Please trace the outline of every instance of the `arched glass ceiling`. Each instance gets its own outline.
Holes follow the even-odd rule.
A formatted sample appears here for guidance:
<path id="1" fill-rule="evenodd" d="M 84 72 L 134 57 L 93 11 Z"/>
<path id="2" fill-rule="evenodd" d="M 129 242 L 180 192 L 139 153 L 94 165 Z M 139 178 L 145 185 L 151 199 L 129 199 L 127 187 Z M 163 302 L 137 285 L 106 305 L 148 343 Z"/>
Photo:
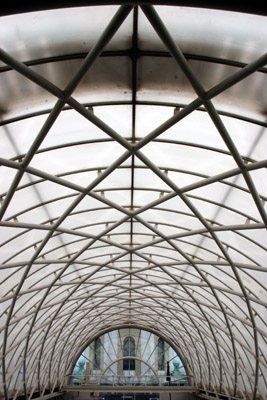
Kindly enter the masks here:
<path id="1" fill-rule="evenodd" d="M 106 330 L 123 326 L 153 329 L 179 349 L 186 364 L 192 366 L 198 389 L 244 398 L 263 399 L 266 394 L 266 204 L 267 196 L 266 173 L 266 18 L 262 16 L 196 8 L 152 6 L 102 6 L 52 10 L 2 17 L 0 26 L 2 49 L 0 53 L 1 153 L 0 163 L 1 207 L 1 337 L 2 377 L 1 392 L 6 398 L 26 393 L 29 399 L 36 392 L 54 391 L 63 384 L 67 368 L 67 355 L 73 350 L 73 362 L 84 342 Z"/>

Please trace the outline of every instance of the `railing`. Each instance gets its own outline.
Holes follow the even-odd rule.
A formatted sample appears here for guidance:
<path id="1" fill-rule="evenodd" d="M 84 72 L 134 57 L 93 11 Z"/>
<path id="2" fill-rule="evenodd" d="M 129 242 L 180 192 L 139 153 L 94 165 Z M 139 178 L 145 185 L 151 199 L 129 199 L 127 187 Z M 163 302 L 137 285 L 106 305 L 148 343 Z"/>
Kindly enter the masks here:
<path id="1" fill-rule="evenodd" d="M 72 386 L 87 385 L 117 386 L 189 386 L 189 376 L 171 376 L 169 377 L 161 375 L 148 375 L 136 376 L 102 375 L 71 375 L 67 377 L 67 384 Z"/>

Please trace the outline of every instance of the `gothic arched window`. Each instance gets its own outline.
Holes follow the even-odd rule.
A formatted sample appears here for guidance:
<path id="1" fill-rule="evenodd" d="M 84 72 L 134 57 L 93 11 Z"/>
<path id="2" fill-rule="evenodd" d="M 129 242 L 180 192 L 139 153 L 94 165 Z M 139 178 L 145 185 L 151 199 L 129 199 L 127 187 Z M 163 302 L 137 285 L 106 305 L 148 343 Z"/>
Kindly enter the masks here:
<path id="1" fill-rule="evenodd" d="M 100 369 L 101 357 L 101 340 L 98 338 L 97 338 L 94 343 L 94 361 L 93 366 L 94 364 L 94 369 Z"/>
<path id="2" fill-rule="evenodd" d="M 163 339 L 159 338 L 158 341 L 158 370 L 162 371 L 165 370 L 165 358 L 164 347 L 164 343 Z"/>
<path id="3" fill-rule="evenodd" d="M 135 357 L 135 340 L 130 336 L 129 336 L 125 338 L 123 344 L 123 357 L 129 357 L 128 359 L 124 359 L 123 362 L 123 370 L 135 370 L 135 359 L 131 359 L 130 356 Z"/>

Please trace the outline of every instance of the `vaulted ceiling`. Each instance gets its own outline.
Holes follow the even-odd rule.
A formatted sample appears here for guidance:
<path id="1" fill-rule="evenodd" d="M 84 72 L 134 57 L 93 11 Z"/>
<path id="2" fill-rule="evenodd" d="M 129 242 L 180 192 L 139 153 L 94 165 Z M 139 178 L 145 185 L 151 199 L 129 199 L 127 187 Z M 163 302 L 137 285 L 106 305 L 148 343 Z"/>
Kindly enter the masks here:
<path id="1" fill-rule="evenodd" d="M 63 384 L 66 373 L 86 344 L 105 331 L 124 326 L 135 326 L 157 332 L 175 347 L 194 376 L 195 383 L 199 388 L 246 399 L 249 392 L 254 400 L 266 396 L 266 288 L 267 210 L 266 53 L 266 17 L 253 14 L 191 7 L 138 5 L 103 5 L 38 11 L 1 17 L 0 90 L 0 153 L 1 317 L 2 385 L 0 391 L 6 397 L 54 390 Z"/>

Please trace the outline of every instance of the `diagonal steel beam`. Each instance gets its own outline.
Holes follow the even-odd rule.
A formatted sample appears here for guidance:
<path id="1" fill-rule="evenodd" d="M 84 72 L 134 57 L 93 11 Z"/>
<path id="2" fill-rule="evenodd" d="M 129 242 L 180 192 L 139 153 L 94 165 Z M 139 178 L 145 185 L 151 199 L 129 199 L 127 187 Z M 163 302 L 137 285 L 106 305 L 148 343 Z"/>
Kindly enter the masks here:
<path id="1" fill-rule="evenodd" d="M 14 68 L 34 81 L 39 85 L 49 91 L 53 89 L 53 94 L 59 98 L 56 105 L 27 154 L 22 163 L 22 167 L 25 168 L 29 163 L 61 111 L 65 103 L 65 99 L 71 95 L 77 85 L 89 68 L 118 29 L 129 13 L 133 6 L 126 6 L 121 6 L 113 18 L 96 44 L 89 53 L 79 70 L 67 86 L 64 92 L 57 92 L 51 83 L 32 71 L 21 63 L 18 62 L 1 50 L 0 53 L 0 59 L 8 64 L 12 63 Z M 6 197 L 1 209 L 0 218 L 2 218 L 7 208 L 24 173 L 21 169 L 17 174 L 11 186 L 11 189 Z M 5 381 L 6 372 L 5 367 L 5 360 L 2 366 L 4 386 L 4 391 L 6 399 L 8 399 L 8 393 Z M 5 354 L 6 344 L 7 346 L 8 323 L 4 334 L 3 345 L 3 354 Z M 30 266 L 25 271 L 23 278 L 17 288 L 16 292 L 19 293 L 21 287 L 27 275 Z M 15 298 L 9 309 L 7 320 L 8 322 L 10 320 L 15 304 Z M 27 398 L 27 389 L 25 385 L 25 394 Z"/>
<path id="2" fill-rule="evenodd" d="M 267 63 L 267 52 L 252 64 L 246 67 L 245 71 L 234 74 L 219 85 L 216 85 L 216 89 L 212 92 L 209 93 L 209 98 L 206 97 L 206 93 L 201 84 L 192 71 L 183 54 L 174 42 L 168 31 L 162 22 L 160 18 L 152 6 L 142 6 L 142 9 L 157 33 L 170 52 L 173 57 L 181 68 L 194 89 L 198 96 L 203 102 L 210 116 L 240 169 L 250 190 L 256 205 L 266 225 L 267 225 L 267 215 L 261 202 L 255 187 L 249 175 L 244 172 L 245 165 L 231 137 L 227 131 L 210 99 L 212 94 L 217 95 L 220 91 L 224 91 L 255 71 Z"/>
<path id="3" fill-rule="evenodd" d="M 0 50 L 0 59 L 28 78 L 54 95 L 59 99 L 32 145 L 22 163 L 23 167 L 27 166 L 44 139 L 60 113 L 64 107 L 66 99 L 70 96 L 84 75 L 88 70 L 118 29 L 128 15 L 132 8 L 132 6 L 127 5 L 125 6 L 121 6 L 103 33 L 98 41 L 93 47 L 83 62 L 80 68 L 69 83 L 64 91 L 61 90 L 43 77 L 20 62 L 1 49 Z M 23 175 L 23 171 L 19 171 L 15 177 L 3 204 L 0 211 L 0 219 L 2 218 L 10 202 Z"/>
<path id="4" fill-rule="evenodd" d="M 197 94 L 202 100 L 210 116 L 226 144 L 240 169 L 245 179 L 264 222 L 267 226 L 267 216 L 263 207 L 260 201 L 260 199 L 251 179 L 244 171 L 244 164 L 242 159 L 232 140 L 215 109 L 211 102 L 205 98 L 206 94 L 202 86 L 191 70 L 185 58 L 174 42 L 158 15 L 152 6 L 142 6 L 142 9 L 157 33 L 185 74 Z M 223 253 L 229 261 L 233 268 L 233 271 L 242 290 L 246 300 L 249 314 L 255 328 L 254 340 L 255 350 L 255 381 L 253 395 L 253 399 L 256 399 L 259 374 L 259 364 L 258 360 L 259 356 L 258 341 L 256 330 L 256 324 L 253 312 L 245 289 L 241 279 L 232 262 L 217 238 L 213 235 L 213 237 Z M 224 90 L 230 86 L 229 81 L 220 89 Z M 267 53 L 262 60 L 265 64 L 267 60 Z M 235 381 L 237 381 L 237 368 L 235 368 L 235 373 L 236 377 Z M 196 215 L 201 216 L 198 212 Z M 201 218 L 203 223 L 205 221 Z"/>

